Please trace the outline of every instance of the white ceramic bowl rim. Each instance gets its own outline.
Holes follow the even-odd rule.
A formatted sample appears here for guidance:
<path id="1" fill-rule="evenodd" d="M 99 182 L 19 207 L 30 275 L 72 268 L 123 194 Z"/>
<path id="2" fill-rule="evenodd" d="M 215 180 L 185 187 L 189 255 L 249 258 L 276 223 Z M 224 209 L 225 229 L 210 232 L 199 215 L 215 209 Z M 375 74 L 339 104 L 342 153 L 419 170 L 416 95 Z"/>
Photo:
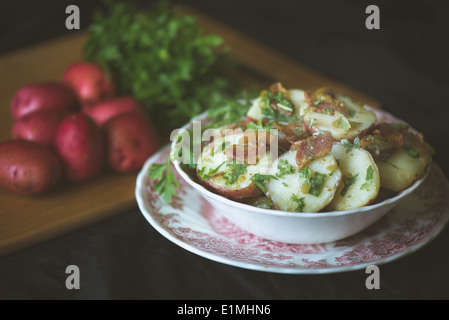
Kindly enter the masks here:
<path id="1" fill-rule="evenodd" d="M 426 173 L 421 178 L 416 181 L 409 187 L 403 190 L 394 196 L 377 203 L 350 210 L 338 211 L 312 212 L 293 212 L 271 209 L 261 208 L 235 201 L 215 193 L 209 190 L 202 185 L 192 180 L 188 174 L 181 168 L 179 161 L 176 160 L 171 162 L 173 163 L 175 168 L 182 178 L 193 187 L 207 196 L 225 204 L 238 207 L 245 210 L 257 212 L 262 214 L 279 216 L 282 217 L 288 216 L 292 217 L 313 218 L 318 218 L 333 217 L 345 215 L 361 214 L 367 212 L 372 211 L 378 208 L 390 205 L 400 200 L 416 190 L 427 177 L 430 171 L 431 165 L 430 162 Z M 204 119 L 207 115 L 207 111 L 194 118 L 188 123 L 181 128 L 184 129 L 188 129 L 193 121 L 199 121 Z M 177 139 L 173 139 L 171 147 L 172 149 L 175 144 Z"/>

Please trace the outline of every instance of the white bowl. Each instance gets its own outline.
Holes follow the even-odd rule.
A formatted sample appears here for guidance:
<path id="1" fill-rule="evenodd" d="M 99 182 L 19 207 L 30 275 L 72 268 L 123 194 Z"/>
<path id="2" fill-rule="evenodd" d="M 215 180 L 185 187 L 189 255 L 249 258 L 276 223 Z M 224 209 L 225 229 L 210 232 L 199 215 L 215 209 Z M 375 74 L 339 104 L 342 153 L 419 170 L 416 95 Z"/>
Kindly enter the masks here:
<path id="1" fill-rule="evenodd" d="M 182 178 L 195 189 L 222 215 L 237 226 L 257 236 L 274 241 L 296 244 L 313 244 L 337 241 L 355 234 L 363 230 L 381 218 L 402 200 L 410 194 L 426 179 L 428 172 L 408 188 L 392 197 L 378 203 L 351 210 L 312 213 L 302 212 L 290 212 L 260 208 L 230 200 L 209 190 L 192 179 L 182 168 L 178 161 L 173 161 L 174 167 Z M 205 118 L 205 114 L 203 114 L 193 120 L 201 120 Z M 188 129 L 189 124 L 182 128 Z M 173 147 L 176 141 L 172 142 Z"/>

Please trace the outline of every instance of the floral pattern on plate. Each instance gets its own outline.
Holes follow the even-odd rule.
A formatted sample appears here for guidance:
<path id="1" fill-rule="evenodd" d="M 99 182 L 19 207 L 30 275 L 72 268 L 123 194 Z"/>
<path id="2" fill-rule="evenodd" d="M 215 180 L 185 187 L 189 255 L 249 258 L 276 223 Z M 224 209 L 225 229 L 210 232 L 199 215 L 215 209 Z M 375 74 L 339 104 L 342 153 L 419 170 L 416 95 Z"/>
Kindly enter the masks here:
<path id="1" fill-rule="evenodd" d="M 169 153 L 168 146 L 147 161 L 137 179 L 136 196 L 141 211 L 150 224 L 166 238 L 187 250 L 206 258 L 226 264 L 248 269 L 280 273 L 302 274 L 315 273 L 332 273 L 360 269 L 372 264 L 381 264 L 397 259 L 418 249 L 434 238 L 442 230 L 449 220 L 449 184 L 440 168 L 434 163 L 427 179 L 415 192 L 401 202 L 385 216 L 367 229 L 351 237 L 331 243 L 315 244 L 291 244 L 272 241 L 255 236 L 237 227 L 216 212 L 208 202 L 188 184 L 178 177 L 181 188 L 169 204 L 164 203 L 154 191 L 153 182 L 146 173 L 153 162 L 164 163 Z"/>

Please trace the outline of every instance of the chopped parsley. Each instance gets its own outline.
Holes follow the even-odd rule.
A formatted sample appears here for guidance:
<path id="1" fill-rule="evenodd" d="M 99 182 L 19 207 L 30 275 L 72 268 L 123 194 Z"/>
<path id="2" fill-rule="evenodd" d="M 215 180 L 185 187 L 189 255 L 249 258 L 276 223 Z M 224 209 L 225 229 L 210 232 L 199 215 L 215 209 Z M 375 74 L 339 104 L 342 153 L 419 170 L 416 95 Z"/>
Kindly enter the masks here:
<path id="1" fill-rule="evenodd" d="M 405 145 L 403 146 L 406 151 L 407 155 L 408 155 L 414 159 L 416 159 L 420 157 L 420 153 L 415 150 L 414 148 L 409 145 Z"/>
<path id="2" fill-rule="evenodd" d="M 312 177 L 311 176 L 310 183 L 311 187 L 308 193 L 317 197 L 320 195 L 324 187 L 327 177 L 327 175 L 317 172 L 315 172 Z"/>
<path id="3" fill-rule="evenodd" d="M 350 186 L 354 184 L 356 182 L 358 175 L 357 173 L 357 175 L 349 177 L 347 177 L 344 181 L 344 186 L 340 193 L 340 196 L 343 197 L 344 197 L 348 190 Z"/>
<path id="4" fill-rule="evenodd" d="M 295 170 L 293 167 L 287 160 L 283 159 L 279 159 L 278 166 L 277 165 L 278 172 L 276 173 L 276 177 L 282 177 L 285 175 L 292 174 L 296 171 Z"/>
<path id="5" fill-rule="evenodd" d="M 235 161 L 232 163 L 227 165 L 231 167 L 231 171 L 223 177 L 226 181 L 226 185 L 230 185 L 236 182 L 240 176 L 246 172 L 247 168 L 247 164 L 243 163 L 236 163 Z"/>
<path id="6" fill-rule="evenodd" d="M 304 178 L 306 183 L 310 184 L 310 180 L 312 173 L 309 167 L 305 167 L 300 170 L 299 171 L 299 177 Z"/>
<path id="7" fill-rule="evenodd" d="M 298 120 L 295 115 L 294 110 L 294 106 L 292 102 L 288 99 L 281 93 L 276 94 L 269 91 L 264 91 L 261 96 L 262 98 L 260 103 L 261 109 L 261 113 L 263 118 L 268 119 L 274 122 L 283 123 L 288 123 L 295 122 Z M 282 112 L 275 110 L 271 107 L 272 102 L 280 109 L 285 112 Z"/>
<path id="8" fill-rule="evenodd" d="M 198 174 L 200 175 L 203 180 L 205 180 L 216 174 L 220 168 L 225 162 L 222 162 L 219 166 L 212 170 L 208 170 L 210 171 L 207 173 L 205 173 L 205 171 L 206 167 L 202 167 L 202 168 L 198 170 Z"/>
<path id="9" fill-rule="evenodd" d="M 295 194 L 292 194 L 291 198 L 290 198 L 296 205 L 295 211 L 298 212 L 302 212 L 305 206 L 304 198 L 297 198 L 299 197 Z"/>
<path id="10" fill-rule="evenodd" d="M 267 182 L 271 179 L 277 179 L 276 177 L 272 175 L 255 174 L 251 177 L 251 181 L 253 181 L 256 186 L 264 193 L 266 192 L 264 185 Z"/>
<path id="11" fill-rule="evenodd" d="M 349 120 L 348 120 L 346 116 L 341 113 L 337 111 L 335 111 L 336 113 L 339 117 L 339 119 L 335 120 L 332 124 L 344 130 L 344 131 L 348 131 L 351 129 L 351 125 Z"/>
<path id="12" fill-rule="evenodd" d="M 360 148 L 360 140 L 357 136 L 354 140 L 354 142 L 352 143 L 347 139 L 345 138 L 341 139 L 341 143 L 342 143 L 345 148 L 346 146 L 346 153 L 348 153 L 352 151 L 354 147 L 355 148 L 357 149 Z"/>
<path id="13" fill-rule="evenodd" d="M 279 108 L 289 113 L 293 112 L 294 108 L 294 106 L 292 102 L 287 98 L 285 96 L 282 92 L 274 93 L 270 91 L 265 91 L 263 94 L 262 99 L 262 103 L 266 106 L 270 106 L 273 102 Z"/>
<path id="14" fill-rule="evenodd" d="M 373 167 L 370 165 L 367 169 L 366 175 L 365 182 L 360 188 L 360 190 L 363 190 L 368 188 L 371 183 L 373 179 Z"/>
<path id="15" fill-rule="evenodd" d="M 322 97 L 322 93 L 321 93 L 317 100 L 316 100 L 311 103 L 315 106 L 318 106 L 321 102 Z M 326 110 L 330 109 L 332 110 L 334 109 L 328 108 L 326 108 Z"/>
<path id="16" fill-rule="evenodd" d="M 261 119 L 256 122 L 258 123 L 254 122 L 249 122 L 246 127 L 248 129 L 254 130 L 255 131 L 264 130 L 268 132 L 271 128 L 269 123 L 268 122 L 264 124 L 263 124 Z"/>
<path id="17" fill-rule="evenodd" d="M 307 193 L 318 197 L 321 193 L 324 187 L 327 177 L 327 176 L 328 175 L 317 172 L 313 172 L 308 168 L 310 167 L 304 167 L 299 171 L 299 175 L 300 177 L 305 179 L 304 184 L 309 186 L 306 187 L 308 188 L 303 188 L 303 191 Z"/>

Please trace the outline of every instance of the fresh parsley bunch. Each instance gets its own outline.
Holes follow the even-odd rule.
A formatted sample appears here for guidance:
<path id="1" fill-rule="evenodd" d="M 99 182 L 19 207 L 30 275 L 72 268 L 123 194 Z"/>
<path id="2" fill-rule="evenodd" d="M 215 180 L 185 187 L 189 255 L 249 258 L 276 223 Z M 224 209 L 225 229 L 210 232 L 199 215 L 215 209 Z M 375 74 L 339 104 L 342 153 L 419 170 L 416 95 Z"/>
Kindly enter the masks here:
<path id="1" fill-rule="evenodd" d="M 114 78 L 122 94 L 131 94 L 147 108 L 155 123 L 161 128 L 168 130 L 179 127 L 204 110 L 222 100 L 231 86 L 231 82 L 224 74 L 224 68 L 229 66 L 230 59 L 227 55 L 228 49 L 224 47 L 222 38 L 212 34 L 204 35 L 203 30 L 196 23 L 195 17 L 181 14 L 178 10 L 170 6 L 168 2 L 162 1 L 146 9 L 139 8 L 128 2 L 106 1 L 106 7 L 110 10 L 96 12 L 89 30 L 88 40 L 84 47 L 84 59 L 98 63 Z"/>

